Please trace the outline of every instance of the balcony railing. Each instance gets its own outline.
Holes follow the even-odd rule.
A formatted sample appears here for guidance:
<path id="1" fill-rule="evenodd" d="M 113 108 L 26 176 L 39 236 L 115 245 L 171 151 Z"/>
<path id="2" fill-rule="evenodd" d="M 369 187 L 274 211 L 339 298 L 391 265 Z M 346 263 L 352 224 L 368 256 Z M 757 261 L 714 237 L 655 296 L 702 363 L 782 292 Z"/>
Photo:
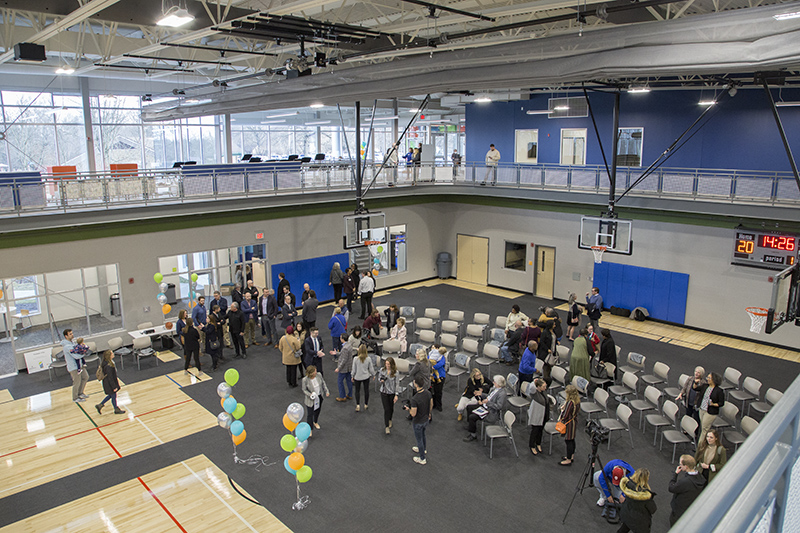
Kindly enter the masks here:
<path id="1" fill-rule="evenodd" d="M 208 168 L 86 173 L 16 177 L 0 174 L 0 217 L 51 212 L 67 212 L 128 206 L 178 203 L 202 200 L 276 195 L 290 193 L 354 189 L 352 166 L 346 163 L 305 164 L 289 169 L 237 166 L 231 169 L 223 165 Z M 374 186 L 378 188 L 435 185 L 480 186 L 483 181 L 496 182 L 495 187 L 608 194 L 608 181 L 604 167 L 578 166 L 504 164 L 491 168 L 479 163 L 468 163 L 459 167 L 432 165 L 388 167 L 381 172 Z M 628 194 L 632 196 L 780 206 L 800 206 L 800 192 L 791 173 L 698 169 L 664 168 L 654 172 Z M 640 174 L 640 168 L 618 168 L 617 194 L 626 189 Z M 365 183 L 371 182 L 380 165 L 366 165 Z"/>

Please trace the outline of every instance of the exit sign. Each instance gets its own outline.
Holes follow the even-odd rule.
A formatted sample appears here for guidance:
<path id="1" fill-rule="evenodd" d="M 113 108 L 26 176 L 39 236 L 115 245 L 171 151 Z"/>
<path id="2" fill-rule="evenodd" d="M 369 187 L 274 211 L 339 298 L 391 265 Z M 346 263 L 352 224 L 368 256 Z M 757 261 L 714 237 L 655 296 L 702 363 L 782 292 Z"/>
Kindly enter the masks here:
<path id="1" fill-rule="evenodd" d="M 262 233 L 256 233 L 256 240 L 262 240 L 264 236 L 264 234 Z"/>

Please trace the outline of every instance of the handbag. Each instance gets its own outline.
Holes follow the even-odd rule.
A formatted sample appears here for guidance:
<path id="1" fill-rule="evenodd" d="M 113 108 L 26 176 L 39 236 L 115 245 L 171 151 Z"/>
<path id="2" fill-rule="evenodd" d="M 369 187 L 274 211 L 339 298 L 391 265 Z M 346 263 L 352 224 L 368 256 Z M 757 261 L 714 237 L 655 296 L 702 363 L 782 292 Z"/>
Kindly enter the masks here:
<path id="1" fill-rule="evenodd" d="M 214 340 L 216 341 L 211 341 L 209 344 L 209 348 L 212 350 L 216 350 L 220 348 L 221 346 L 221 344 L 219 340 Z"/>
<path id="2" fill-rule="evenodd" d="M 302 350 L 300 349 L 294 351 L 294 357 L 298 359 L 300 359 L 302 356 Z"/>
<path id="3" fill-rule="evenodd" d="M 566 433 L 566 424 L 563 422 L 559 420 L 556 424 L 555 428 L 557 432 L 558 432 L 563 435 Z"/>

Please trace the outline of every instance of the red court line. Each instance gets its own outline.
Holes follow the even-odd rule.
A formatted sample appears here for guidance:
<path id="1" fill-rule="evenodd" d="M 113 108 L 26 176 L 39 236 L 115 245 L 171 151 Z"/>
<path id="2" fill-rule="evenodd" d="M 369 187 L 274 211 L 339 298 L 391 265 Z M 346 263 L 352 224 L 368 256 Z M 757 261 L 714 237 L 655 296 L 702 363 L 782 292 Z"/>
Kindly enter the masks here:
<path id="1" fill-rule="evenodd" d="M 136 477 L 145 488 L 148 492 L 167 514 L 173 521 L 183 533 L 188 533 L 184 528 L 166 507 L 152 491 L 148 486 L 142 479 L 141 477 Z"/>
<path id="2" fill-rule="evenodd" d="M 130 420 L 126 417 L 95 428 L 90 428 L 71 434 L 60 437 L 56 439 L 58 441 L 98 429 L 106 427 Z M 189 399 L 143 413 L 138 415 L 134 415 L 134 418 L 136 418 L 163 410 L 190 402 L 195 401 L 190 398 Z M 30 446 L 0 455 L 0 458 L 36 448 L 36 445 Z"/>
<path id="3" fill-rule="evenodd" d="M 98 432 L 109 445 L 117 455 L 119 459 L 120 458 L 123 457 L 122 456 L 119 451 L 115 448 L 108 438 L 104 435 L 100 428 L 96 428 Z"/>

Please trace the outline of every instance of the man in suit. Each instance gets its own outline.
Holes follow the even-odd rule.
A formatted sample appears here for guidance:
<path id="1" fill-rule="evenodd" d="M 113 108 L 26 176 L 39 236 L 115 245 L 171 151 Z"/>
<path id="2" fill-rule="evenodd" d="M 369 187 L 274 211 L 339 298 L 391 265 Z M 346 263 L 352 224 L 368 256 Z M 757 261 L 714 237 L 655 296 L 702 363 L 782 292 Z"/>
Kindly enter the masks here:
<path id="1" fill-rule="evenodd" d="M 244 339 L 245 319 L 244 313 L 239 308 L 239 304 L 235 302 L 231 304 L 227 319 L 229 325 L 230 333 L 235 352 L 235 358 L 241 357 L 245 358 L 247 357 Z"/>
<path id="2" fill-rule="evenodd" d="M 284 287 L 288 287 L 290 290 L 290 284 L 288 280 L 286 280 L 284 272 L 278 273 L 279 281 L 276 291 L 277 295 L 281 296 L 284 295 Z M 293 303 L 294 306 L 294 300 Z"/>
<path id="3" fill-rule="evenodd" d="M 319 305 L 319 301 L 317 300 L 315 291 L 309 290 L 308 298 L 304 301 L 302 308 L 302 318 L 304 323 L 304 327 L 306 331 L 315 326 L 317 317 L 317 309 Z"/>
<path id="4" fill-rule="evenodd" d="M 230 336 L 225 318 L 228 310 L 228 300 L 221 298 L 221 293 L 218 291 L 214 291 L 213 298 L 210 302 L 208 308 L 213 311 L 215 306 L 219 306 L 219 313 L 216 313 L 217 323 L 222 325 L 222 335 L 225 344 L 229 349 L 231 346 Z"/>
<path id="5" fill-rule="evenodd" d="M 279 292 L 279 295 L 282 295 L 281 298 L 283 301 L 287 295 L 290 299 L 291 305 L 294 306 L 296 305 L 296 299 L 294 294 L 290 292 L 290 288 L 287 284 L 283 288 L 283 293 Z"/>
<path id="6" fill-rule="evenodd" d="M 275 291 L 265 288 L 261 293 L 261 299 L 258 303 L 258 313 L 261 318 L 261 332 L 267 340 L 264 344 L 268 345 L 273 344 L 278 348 L 278 331 L 275 325 L 275 319 L 278 315 L 278 300 L 275 299 Z"/>
<path id="7" fill-rule="evenodd" d="M 241 303 L 240 308 L 245 317 L 245 333 L 244 337 L 245 341 L 245 348 L 249 347 L 250 344 L 259 345 L 255 341 L 255 331 L 258 312 L 257 302 L 251 298 L 251 292 L 244 292 L 244 299 Z"/>
<path id="8" fill-rule="evenodd" d="M 306 367 L 313 365 L 316 367 L 318 372 L 324 375 L 322 368 L 322 358 L 325 354 L 322 340 L 319 336 L 319 330 L 315 326 L 309 329 L 310 335 L 304 340 L 304 363 Z"/>
<path id="9" fill-rule="evenodd" d="M 301 295 L 301 304 L 304 304 L 306 300 L 310 297 L 310 291 L 311 293 L 310 287 L 308 283 L 305 283 L 303 287 L 304 289 Z"/>

